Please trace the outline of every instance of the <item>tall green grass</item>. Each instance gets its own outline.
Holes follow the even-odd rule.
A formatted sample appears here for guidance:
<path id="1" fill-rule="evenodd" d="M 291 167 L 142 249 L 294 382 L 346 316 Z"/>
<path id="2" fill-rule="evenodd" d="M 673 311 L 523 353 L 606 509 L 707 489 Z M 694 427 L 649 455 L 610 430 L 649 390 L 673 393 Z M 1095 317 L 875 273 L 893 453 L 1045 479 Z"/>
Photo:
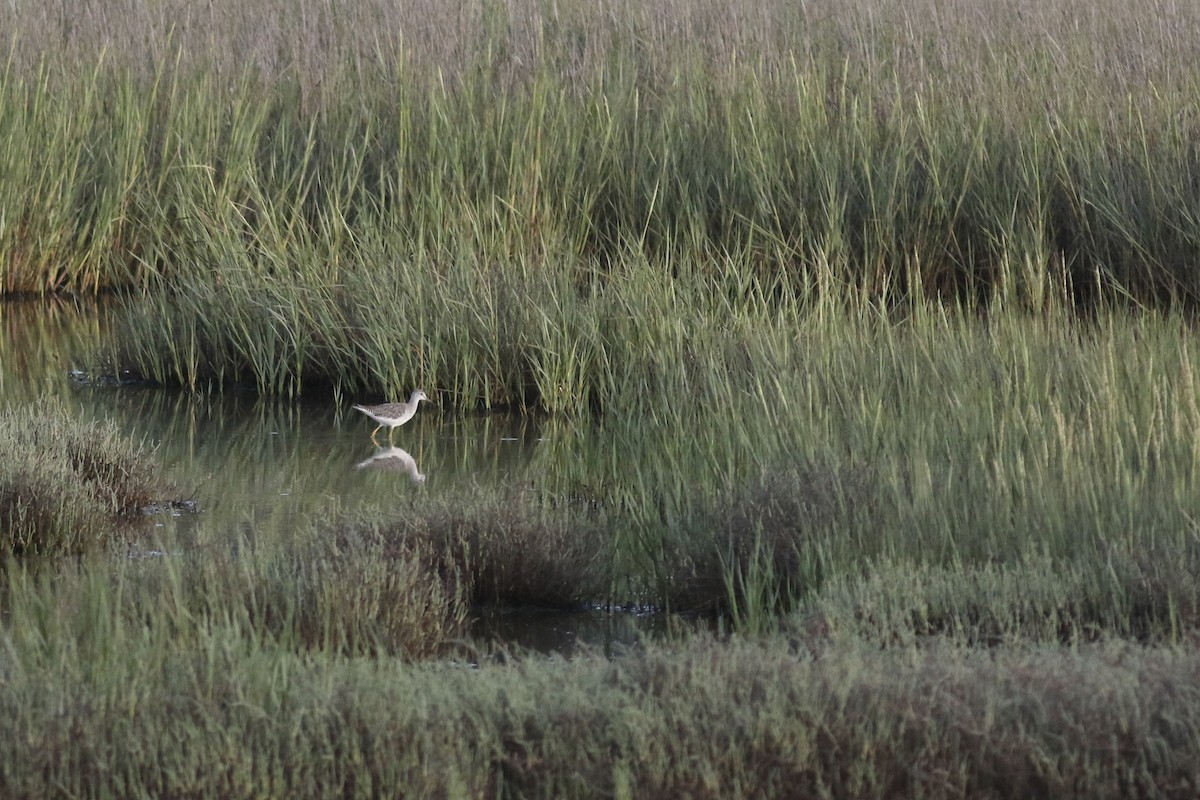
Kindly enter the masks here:
<path id="1" fill-rule="evenodd" d="M 1182 321 L 1107 315 L 1085 326 L 1059 320 L 1043 323 L 950 315 L 895 325 L 884 320 L 815 324 L 796 340 L 774 339 L 769 332 L 731 354 L 717 348 L 701 352 L 700 364 L 648 398 L 624 397 L 595 429 L 561 437 L 545 455 L 549 490 L 625 510 L 633 523 L 621 529 L 628 551 L 649 559 L 677 548 L 701 559 L 701 552 L 731 535 L 749 555 L 759 535 L 783 560 L 800 590 L 829 572 L 872 557 L 947 565 L 1015 564 L 1029 558 L 1105 560 L 1105 553 L 1175 553 L 1187 564 L 1195 547 L 1197 390 L 1194 367 L 1195 333 Z M 663 576 L 687 584 L 677 570 Z"/>
<path id="2" fill-rule="evenodd" d="M 299 312 L 323 312 L 326 302 L 310 293 L 355 271 L 378 292 L 414 282 L 402 264 L 445 266 L 471 254 L 473 279 L 517 261 L 567 273 L 585 285 L 633 252 L 648 256 L 669 275 L 669 257 L 732 256 L 765 292 L 800 285 L 828 291 L 847 286 L 866 298 L 892 293 L 991 301 L 998 293 L 1041 308 L 1048 287 L 1064 282 L 1085 300 L 1092 285 L 1121 286 L 1144 304 L 1192 301 L 1197 289 L 1188 267 L 1196 252 L 1193 126 L 1195 12 L 1172 7 L 1173 25 L 1116 0 L 1085 16 L 1014 1 L 1012 9 L 819 5 L 716 9 L 691 1 L 659 7 L 547 5 L 531 0 L 477 8 L 454 19 L 416 3 L 395 7 L 363 0 L 345 8 L 315 3 L 297 21 L 283 6 L 214 4 L 169 26 L 162 14 L 98 5 L 88 26 L 25 6 L 4 12 L 11 39 L 0 91 L 5 167 L 3 248 L 7 291 L 89 289 L 224 271 L 229 292 L 281 289 Z M 485 321 L 486 305 L 474 298 L 468 306 Z M 365 305 L 373 295 L 350 293 L 350 303 Z"/>
<path id="3" fill-rule="evenodd" d="M 138 295 L 121 357 L 155 379 L 190 386 L 238 379 L 280 395 L 315 389 L 395 395 L 422 383 L 456 405 L 536 407 L 573 412 L 606 407 L 613 395 L 654 392 L 661 363 L 688 362 L 691 339 L 733 331 L 730 349 L 769 326 L 786 332 L 846 308 L 904 308 L 930 300 L 984 310 L 1048 313 L 1106 303 L 1189 310 L 1195 303 L 1197 240 L 1195 124 L 1194 12 L 1171 7 L 1173 26 L 1157 26 L 1119 1 L 1086 16 L 1013 3 L 1013 9 L 785 6 L 718 10 L 690 1 L 662 7 L 545 5 L 532 0 L 482 7 L 458 19 L 417 5 L 394 8 L 362 0 L 348 7 L 308 6 L 300 21 L 276 6 L 213 5 L 168 27 L 161 15 L 97 5 L 89 26 L 21 6 L 6 10 L 12 37 L 0 87 L 0 129 L 7 176 L 0 200 L 0 262 L 8 292 L 131 286 Z M 135 51 L 104 44 L 139 40 Z"/>
<path id="4" fill-rule="evenodd" d="M 655 365 L 686 356 L 684 339 L 712 329 L 756 335 L 767 322 L 787 331 L 847 306 L 903 306 L 932 299 L 971 307 L 1048 313 L 1110 301 L 1157 308 L 1191 307 L 1196 290 L 1188 266 L 1196 256 L 1189 118 L 1169 94 L 1149 107 L 1090 103 L 1090 86 L 1071 112 L 981 104 L 952 91 L 830 99 L 824 66 L 787 62 L 785 75 L 732 65 L 716 75 L 694 67 L 652 96 L 623 70 L 579 96 L 562 88 L 562 76 L 544 67 L 513 88 L 486 70 L 456 83 L 410 86 L 405 75 L 376 98 L 362 75 L 339 76 L 355 104 L 298 117 L 294 98 L 265 104 L 252 82 L 235 82 L 235 95 L 202 81 L 184 103 L 175 153 L 185 153 L 152 196 L 150 218 L 165 220 L 145 279 L 151 303 L 138 299 L 125 358 L 156 379 L 193 386 L 212 380 L 248 380 L 267 392 L 294 394 L 306 385 L 398 395 L 414 384 L 436 385 L 457 405 L 540 407 L 563 412 L 603 407 L 613 394 L 654 389 Z"/>

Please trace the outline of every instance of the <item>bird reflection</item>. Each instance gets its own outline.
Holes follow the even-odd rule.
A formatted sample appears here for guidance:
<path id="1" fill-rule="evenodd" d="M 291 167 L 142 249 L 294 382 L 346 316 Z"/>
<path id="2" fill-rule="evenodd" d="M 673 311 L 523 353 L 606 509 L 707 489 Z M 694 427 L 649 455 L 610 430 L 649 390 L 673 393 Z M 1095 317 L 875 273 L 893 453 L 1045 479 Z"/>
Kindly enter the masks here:
<path id="1" fill-rule="evenodd" d="M 419 484 L 425 482 L 426 476 L 420 472 L 413 456 L 403 449 L 395 446 L 389 446 L 377 450 L 372 456 L 357 464 L 356 469 L 371 469 L 405 473 L 409 475 L 413 482 Z"/>

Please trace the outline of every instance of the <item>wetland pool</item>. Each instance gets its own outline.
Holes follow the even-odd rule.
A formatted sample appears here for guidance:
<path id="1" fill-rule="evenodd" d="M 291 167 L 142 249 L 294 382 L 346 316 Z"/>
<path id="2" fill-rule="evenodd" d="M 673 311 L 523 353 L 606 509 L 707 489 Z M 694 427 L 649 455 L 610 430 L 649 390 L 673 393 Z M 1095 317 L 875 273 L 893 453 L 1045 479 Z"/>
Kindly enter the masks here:
<path id="1" fill-rule="evenodd" d="M 379 403 L 381 398 L 307 398 L 291 401 L 263 398 L 250 391 L 190 392 L 95 376 L 95 363 L 105 321 L 102 310 L 36 302 L 0 302 L 0 407 L 56 402 L 82 419 L 112 422 L 133 438 L 151 447 L 182 504 L 155 516 L 157 530 L 130 544 L 133 556 L 170 557 L 173 548 L 232 546 L 238 537 L 282 537 L 307 517 L 334 508 L 374 507 L 401 511 L 421 493 L 436 493 L 453 500 L 481 487 L 525 482 L 562 458 L 553 451 L 570 439 L 572 427 L 551 419 L 507 415 L 447 413 L 435 402 L 423 404 L 416 417 L 389 435 L 385 427 L 372 443 L 373 421 L 350 407 L 354 402 Z M 472 638 L 501 646 L 570 656 L 583 644 L 609 653 L 667 629 L 661 614 L 595 609 L 570 610 L 485 608 L 473 610 Z"/>

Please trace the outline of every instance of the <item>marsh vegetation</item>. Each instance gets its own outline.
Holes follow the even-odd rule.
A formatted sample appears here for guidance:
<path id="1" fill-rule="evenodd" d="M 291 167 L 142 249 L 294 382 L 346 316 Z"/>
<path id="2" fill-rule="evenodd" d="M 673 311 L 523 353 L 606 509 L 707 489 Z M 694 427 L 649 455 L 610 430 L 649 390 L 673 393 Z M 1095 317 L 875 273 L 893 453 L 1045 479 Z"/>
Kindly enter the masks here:
<path id="1" fill-rule="evenodd" d="M 54 557 L 76 554 L 116 538 L 122 528 L 134 526 L 153 503 L 163 501 L 169 491 L 151 467 L 145 446 L 130 441 L 111 426 L 78 423 L 61 407 L 0 411 L 0 452 L 6 454 L 0 464 L 0 557 Z"/>
<path id="2" fill-rule="evenodd" d="M 914 3 L 504 2 L 455 7 L 418 0 L 287 4 L 215 2 L 193 8 L 95 2 L 75 15 L 19 2 L 0 9 L 8 47 L 0 93 L 0 283 L 9 294 L 109 294 L 100 368 L 209 398 L 235 386 L 281 400 L 398 398 L 423 385 L 446 418 L 489 409 L 539 416 L 547 428 L 520 482 L 409 495 L 402 508 L 326 505 L 272 538 L 241 529 L 203 547 L 122 519 L 161 493 L 155 454 L 135 438 L 52 411 L 5 410 L 1 417 L 0 794 L 250 795 L 627 796 L 1194 796 L 1200 789 L 1200 650 L 1200 384 L 1193 368 L 1200 279 L 1200 9 L 1186 3 Z M 466 639 L 467 621 L 483 605 L 640 607 L 715 617 L 721 632 L 643 644 L 615 661 L 495 653 Z"/>

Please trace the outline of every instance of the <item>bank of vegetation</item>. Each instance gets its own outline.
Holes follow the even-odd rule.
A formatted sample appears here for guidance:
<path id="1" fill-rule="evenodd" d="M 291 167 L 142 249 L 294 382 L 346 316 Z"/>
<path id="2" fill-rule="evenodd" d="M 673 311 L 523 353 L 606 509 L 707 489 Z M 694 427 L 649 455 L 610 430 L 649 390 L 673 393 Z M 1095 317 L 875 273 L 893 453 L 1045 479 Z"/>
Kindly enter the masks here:
<path id="1" fill-rule="evenodd" d="M 122 652 L 105 639 L 77 631 L 80 660 L 68 659 L 21 641 L 22 663 L 5 666 L 1 786 L 10 797 L 110 790 L 126 796 L 188 795 L 197 797 L 330 796 L 711 797 L 737 795 L 788 797 L 1194 797 L 1198 733 L 1195 650 L 1146 650 L 1116 643 L 1070 649 L 1018 648 L 988 651 L 947 644 L 903 651 L 851 640 L 815 653 L 778 639 L 761 643 L 696 641 L 617 659 L 537 660 L 414 668 L 392 661 L 292 655 L 218 629 L 201 642 L 179 644 L 166 631 L 143 629 L 121 638 Z"/>
<path id="2" fill-rule="evenodd" d="M 7 291 L 132 289 L 150 294 L 150 309 L 139 303 L 124 355 L 153 377 L 190 386 L 212 379 L 249 378 L 266 392 L 296 392 L 319 385 L 396 394 L 416 383 L 436 386 L 456 403 L 581 410 L 628 388 L 623 372 L 640 381 L 706 328 L 756 336 L 765 316 L 792 332 L 813 308 L 943 302 L 983 310 L 1092 309 L 1105 299 L 1151 308 L 1194 306 L 1198 249 L 1195 11 L 1169 3 L 1151 14 L 1116 1 L 1082 12 L 1024 4 L 886 9 L 870 4 L 748 6 L 498 3 L 455 12 L 365 1 L 348 6 L 313 3 L 298 17 L 266 3 L 244 9 L 220 4 L 170 15 L 97 3 L 84 22 L 18 5 L 4 12 L 10 51 L 0 84 L 4 169 L 0 263 Z"/>

